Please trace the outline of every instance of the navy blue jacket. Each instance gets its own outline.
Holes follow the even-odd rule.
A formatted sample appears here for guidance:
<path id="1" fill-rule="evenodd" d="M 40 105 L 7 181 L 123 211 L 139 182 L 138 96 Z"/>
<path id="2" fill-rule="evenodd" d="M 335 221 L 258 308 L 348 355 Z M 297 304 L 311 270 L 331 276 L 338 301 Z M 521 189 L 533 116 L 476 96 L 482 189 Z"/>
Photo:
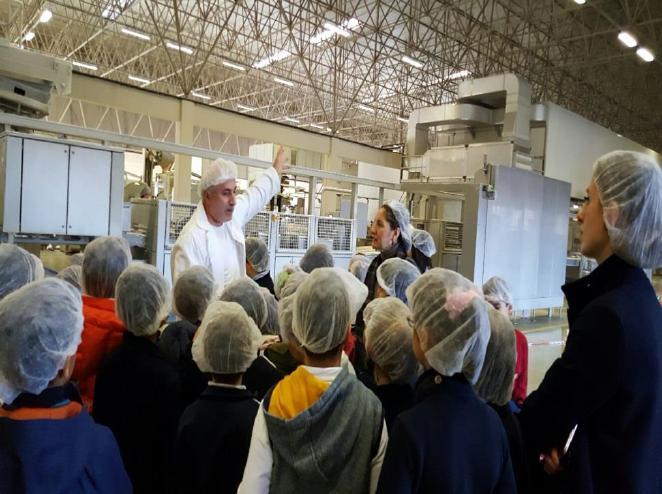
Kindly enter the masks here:
<path id="1" fill-rule="evenodd" d="M 195 402 L 186 409 L 180 420 L 175 451 L 175 469 L 177 473 L 177 492 L 182 494 L 193 493 L 203 494 L 208 493 L 235 493 L 241 481 L 248 454 L 253 425 L 259 404 L 248 390 L 226 388 L 209 385 Z"/>
<path id="2" fill-rule="evenodd" d="M 387 428 L 390 431 L 397 416 L 404 411 L 412 407 L 414 403 L 414 390 L 410 384 L 402 383 L 389 383 L 391 384 L 377 385 L 372 389 L 382 404 Z"/>
<path id="3" fill-rule="evenodd" d="M 426 371 L 418 381 L 416 391 L 417 405 L 399 415 L 395 420 L 381 472 L 377 492 L 381 494 L 431 493 L 478 494 L 517 493 L 505 431 L 496 412 L 477 397 L 468 381 L 460 374 L 443 378 L 433 371 Z"/>
<path id="4" fill-rule="evenodd" d="M 83 407 L 77 392 L 71 385 L 47 389 L 39 395 L 22 394 L 9 406 L 5 404 L 0 413 L 0 492 L 4 494 L 71 494 L 94 493 L 127 494 L 132 492 L 131 484 L 124 468 L 117 444 L 110 430 L 94 423 Z"/>
<path id="5" fill-rule="evenodd" d="M 172 457 L 178 422 L 184 406 L 180 381 L 176 367 L 168 361 L 155 344 L 145 338 L 135 336 L 126 332 L 122 343 L 101 367 L 96 380 L 94 404 L 94 417 L 96 421 L 109 427 L 115 435 L 128 473 L 136 494 L 165 492 L 170 484 Z"/>
<path id="6" fill-rule="evenodd" d="M 614 255 L 605 261 L 588 276 L 563 287 L 568 303 L 569 334 L 563 355 L 552 364 L 539 388 L 525 401 L 520 417 L 524 434 L 532 454 L 549 451 L 553 446 L 562 451 L 573 425 L 579 425 L 567 456 L 566 479 L 568 492 L 597 493 L 662 493 L 662 313 L 651 284 L 641 269 L 636 268 Z"/>

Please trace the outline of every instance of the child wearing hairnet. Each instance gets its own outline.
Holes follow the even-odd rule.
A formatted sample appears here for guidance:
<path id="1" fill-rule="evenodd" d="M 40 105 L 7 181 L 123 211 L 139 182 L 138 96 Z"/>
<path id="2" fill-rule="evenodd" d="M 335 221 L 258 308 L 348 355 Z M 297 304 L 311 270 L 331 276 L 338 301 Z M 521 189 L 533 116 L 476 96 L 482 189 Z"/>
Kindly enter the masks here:
<path id="1" fill-rule="evenodd" d="M 490 334 L 487 306 L 478 288 L 466 278 L 450 270 L 434 268 L 418 278 L 407 290 L 407 297 L 412 316 L 414 354 L 425 371 L 416 383 L 416 405 L 400 414 L 391 429 L 389 442 L 377 492 L 398 494 L 420 492 L 482 494 L 517 492 L 506 434 L 497 413 L 477 396 L 472 386 L 477 382 L 482 368 Z"/>
<path id="2" fill-rule="evenodd" d="M 260 286 L 267 289 L 273 295 L 275 295 L 275 289 L 274 282 L 271 276 L 269 268 L 269 256 L 268 247 L 262 239 L 254 237 L 249 237 L 245 239 L 246 261 L 246 274 Z"/>
<path id="3" fill-rule="evenodd" d="M 305 492 L 334 492 L 371 493 L 375 490 L 387 441 L 382 409 L 378 399 L 341 365 L 342 349 L 352 322 L 367 295 L 367 289 L 350 272 L 333 268 L 318 268 L 305 278 L 294 295 L 293 320 L 293 333 L 304 357 L 304 364 L 282 380 L 264 397 L 255 420 L 247 464 L 238 492 L 254 494 L 265 493 L 290 493 L 295 489 Z"/>
<path id="4" fill-rule="evenodd" d="M 75 387 L 69 383 L 83 326 L 82 304 L 80 295 L 74 287 L 59 279 L 51 278 L 26 285 L 0 300 L 0 403 L 5 403 L 0 408 L 0 493 L 21 493 L 26 492 L 59 494 L 87 492 L 129 494 L 132 490 L 116 441 L 109 429 L 94 423 L 88 414 Z"/>
<path id="5" fill-rule="evenodd" d="M 216 301 L 209 305 L 195 338 L 192 349 L 193 357 L 200 370 L 208 376 L 208 383 L 199 398 L 184 411 L 179 424 L 175 449 L 175 467 L 177 472 L 176 493 L 235 493 L 241 479 L 245 467 L 254 419 L 259 405 L 252 394 L 242 383 L 243 374 L 256 358 L 261 338 L 261 334 L 256 324 L 237 302 Z"/>
<path id="6" fill-rule="evenodd" d="M 94 417 L 97 422 L 108 426 L 113 432 L 118 442 L 123 459 L 136 494 L 144 493 L 167 492 L 172 476 L 170 463 L 178 421 L 184 405 L 180 378 L 176 368 L 159 349 L 156 343 L 159 329 L 170 310 L 170 294 L 167 282 L 153 266 L 145 264 L 131 264 L 117 279 L 115 294 L 117 315 L 127 329 L 120 345 L 103 363 L 97 376 L 94 403 Z"/>

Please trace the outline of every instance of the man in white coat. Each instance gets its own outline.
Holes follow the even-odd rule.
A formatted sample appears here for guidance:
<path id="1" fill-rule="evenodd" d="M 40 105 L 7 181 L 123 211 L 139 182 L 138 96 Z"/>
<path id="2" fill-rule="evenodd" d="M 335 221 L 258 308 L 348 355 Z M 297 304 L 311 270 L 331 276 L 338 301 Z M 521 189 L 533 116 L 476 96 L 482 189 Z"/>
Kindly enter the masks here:
<path id="1" fill-rule="evenodd" d="M 200 183 L 200 191 L 201 199 L 196 210 L 180 234 L 172 250 L 171 265 L 174 284 L 180 273 L 189 267 L 196 265 L 205 266 L 212 272 L 218 293 L 232 280 L 245 276 L 245 239 L 242 229 L 245 224 L 260 211 L 271 198 L 280 190 L 280 177 L 286 168 L 284 151 L 281 146 L 278 151 L 272 167 L 257 178 L 244 194 L 237 196 L 236 191 L 237 168 L 235 163 L 220 158 L 216 160 L 204 171 Z"/>

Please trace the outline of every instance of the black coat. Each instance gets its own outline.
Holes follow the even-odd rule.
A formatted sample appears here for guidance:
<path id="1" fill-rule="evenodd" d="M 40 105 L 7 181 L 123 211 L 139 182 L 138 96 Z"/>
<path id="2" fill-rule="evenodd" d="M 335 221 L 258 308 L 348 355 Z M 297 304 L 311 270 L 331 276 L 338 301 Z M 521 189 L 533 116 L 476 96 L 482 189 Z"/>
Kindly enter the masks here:
<path id="1" fill-rule="evenodd" d="M 530 492 L 529 459 L 526 454 L 525 446 L 519 422 L 508 404 L 499 406 L 491 403 L 488 405 L 496 411 L 504 427 L 508 441 L 510 454 L 518 492 L 520 494 L 526 494 Z"/>
<path id="2" fill-rule="evenodd" d="M 247 390 L 225 388 L 209 385 L 198 399 L 186 409 L 180 420 L 175 451 L 175 457 L 177 477 L 177 492 L 182 494 L 197 493 L 235 493 L 241 481 L 248 454 L 253 425 L 259 404 Z"/>
<path id="3" fill-rule="evenodd" d="M 183 409 L 181 386 L 177 370 L 159 350 L 155 344 L 144 338 L 138 337 L 126 332 L 122 343 L 101 367 L 96 380 L 94 404 L 94 417 L 97 422 L 108 426 L 114 434 L 136 494 L 164 492 L 169 484 L 170 465 L 178 421 Z"/>
<path id="4" fill-rule="evenodd" d="M 651 284 L 641 269 L 635 268 L 616 256 L 611 256 L 586 277 L 563 287 L 568 303 L 569 334 L 563 355 L 552 364 L 539 388 L 524 403 L 520 418 L 530 453 L 536 456 L 555 447 L 562 451 L 572 427 L 577 424 L 578 428 L 566 459 L 567 492 L 596 492 L 661 493 L 662 488 L 662 312 Z"/>
<path id="5" fill-rule="evenodd" d="M 433 371 L 428 371 L 418 380 L 416 394 L 417 405 L 399 415 L 393 426 L 377 489 L 377 493 L 441 493 L 468 494 L 517 493 L 510 459 L 507 438 L 498 414 L 476 396 L 469 382 L 460 374 L 443 378 Z"/>
<path id="6" fill-rule="evenodd" d="M 275 288 L 273 280 L 269 272 L 268 271 L 265 275 L 257 279 L 253 280 L 261 287 L 267 288 L 270 292 L 271 294 L 275 296 Z"/>
<path id="7" fill-rule="evenodd" d="M 264 397 L 268 390 L 280 381 L 285 375 L 283 372 L 279 371 L 273 363 L 263 356 L 259 356 L 244 373 L 243 382 L 247 389 L 255 395 L 260 400 Z"/>
<path id="8" fill-rule="evenodd" d="M 412 386 L 408 384 L 398 383 L 393 383 L 389 384 L 375 386 L 373 390 L 382 404 L 386 424 L 389 431 L 391 430 L 395 418 L 402 412 L 412 407 L 414 403 L 414 392 Z"/>

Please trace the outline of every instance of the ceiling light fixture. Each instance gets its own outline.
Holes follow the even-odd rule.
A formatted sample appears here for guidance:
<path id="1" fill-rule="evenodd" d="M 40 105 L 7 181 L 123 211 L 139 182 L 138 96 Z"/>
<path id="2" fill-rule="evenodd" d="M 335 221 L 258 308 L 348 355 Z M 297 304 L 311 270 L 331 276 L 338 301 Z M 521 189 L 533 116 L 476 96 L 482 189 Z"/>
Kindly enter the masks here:
<path id="1" fill-rule="evenodd" d="M 150 80 L 143 78 L 131 75 L 129 75 L 128 78 L 129 80 L 140 83 L 145 84 L 150 84 L 151 82 Z"/>
<path id="2" fill-rule="evenodd" d="M 286 116 L 282 118 L 284 119 L 282 120 L 289 122 L 298 124 L 300 121 L 296 119 Z"/>
<path id="3" fill-rule="evenodd" d="M 282 60 L 287 58 L 291 56 L 291 53 L 285 50 L 281 50 L 253 64 L 253 68 L 260 69 L 264 68 L 274 63 Z"/>
<path id="4" fill-rule="evenodd" d="M 582 5 L 586 3 L 586 0 L 574 0 L 575 3 L 579 5 Z"/>
<path id="5" fill-rule="evenodd" d="M 86 69 L 95 71 L 99 68 L 95 65 L 77 61 L 71 61 L 74 66 Z"/>
<path id="6" fill-rule="evenodd" d="M 311 43 L 316 45 L 321 43 L 333 37 L 334 36 L 334 32 L 329 30 L 325 30 L 310 38 Z"/>
<path id="7" fill-rule="evenodd" d="M 357 107 L 358 109 L 372 113 L 375 113 L 376 110 L 367 106 L 363 105 L 358 105 Z"/>
<path id="8" fill-rule="evenodd" d="M 347 28 L 348 29 L 353 29 L 358 28 L 360 24 L 357 18 L 349 18 L 351 19 L 347 20 L 342 23 L 343 27 Z"/>
<path id="9" fill-rule="evenodd" d="M 654 55 L 650 50 L 644 47 L 639 47 L 636 52 L 639 57 L 646 62 L 651 62 L 655 60 L 655 56 Z"/>
<path id="10" fill-rule="evenodd" d="M 254 111 L 256 108 L 251 107 L 240 104 L 237 104 L 237 108 L 241 110 L 248 111 L 246 112 Z"/>
<path id="11" fill-rule="evenodd" d="M 192 90 L 190 94 L 195 97 L 205 100 L 210 100 L 211 98 L 212 97 L 193 91 Z"/>
<path id="12" fill-rule="evenodd" d="M 401 60 L 405 63 L 419 69 L 421 69 L 424 65 L 423 63 L 415 59 L 405 55 L 406 56 L 403 56 Z"/>
<path id="13" fill-rule="evenodd" d="M 626 31 L 622 31 L 618 34 L 618 38 L 620 42 L 629 48 L 631 48 L 636 47 L 638 43 L 636 38 L 630 33 Z"/>
<path id="14" fill-rule="evenodd" d="M 330 22 L 325 22 L 323 26 L 327 30 L 346 38 L 349 38 L 352 34 L 345 29 Z"/>
<path id="15" fill-rule="evenodd" d="M 35 33 L 31 31 L 29 31 L 22 37 L 23 41 L 29 42 L 33 40 L 35 37 Z"/>
<path id="16" fill-rule="evenodd" d="M 52 11 L 48 9 L 44 9 L 41 14 L 39 20 L 40 23 L 46 23 L 50 21 L 52 19 L 53 15 Z"/>
<path id="17" fill-rule="evenodd" d="M 193 49 L 173 42 L 167 41 L 166 43 L 166 47 L 167 47 L 174 50 L 180 51 L 186 53 L 190 55 L 193 53 Z"/>
<path id="18" fill-rule="evenodd" d="M 462 78 L 471 75 L 470 71 L 465 69 L 465 70 L 458 71 L 450 74 L 448 78 L 451 80 Z"/>
<path id="19" fill-rule="evenodd" d="M 140 32 L 125 28 L 121 28 L 121 32 L 127 35 L 147 41 L 151 40 L 150 36 Z"/>
<path id="20" fill-rule="evenodd" d="M 278 77 L 274 77 L 273 80 L 278 83 L 289 87 L 294 87 L 294 82 L 284 79 Z"/>
<path id="21" fill-rule="evenodd" d="M 223 60 L 222 63 L 224 66 L 237 70 L 241 71 L 245 71 L 247 69 L 246 68 L 238 64 L 225 60 Z"/>
<path id="22" fill-rule="evenodd" d="M 324 130 L 324 127 L 323 126 L 311 123 L 310 126 L 311 127 L 322 130 Z"/>
<path id="23" fill-rule="evenodd" d="M 330 127 L 326 127 L 326 132 L 332 132 L 332 129 Z"/>
<path id="24" fill-rule="evenodd" d="M 408 119 L 401 117 L 398 116 L 397 119 L 398 120 L 401 122 L 406 123 L 408 123 Z"/>

